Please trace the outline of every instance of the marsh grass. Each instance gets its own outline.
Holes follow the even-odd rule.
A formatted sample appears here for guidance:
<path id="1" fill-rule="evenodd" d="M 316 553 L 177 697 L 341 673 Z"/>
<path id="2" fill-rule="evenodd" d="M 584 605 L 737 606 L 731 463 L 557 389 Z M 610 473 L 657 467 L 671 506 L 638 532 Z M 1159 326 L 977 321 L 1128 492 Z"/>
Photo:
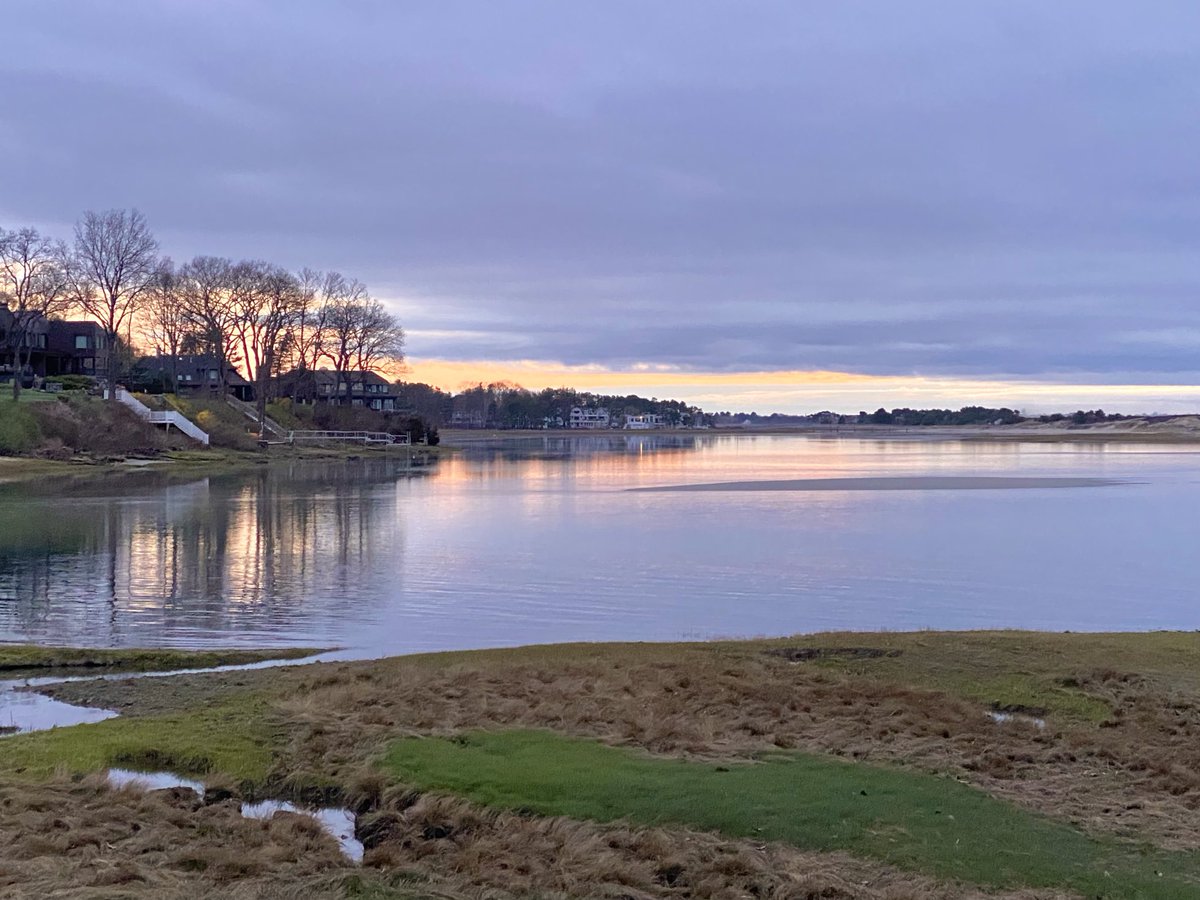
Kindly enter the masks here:
<path id="1" fill-rule="evenodd" d="M 1074 829 L 1022 810 L 952 780 L 803 754 L 772 754 L 758 763 L 726 766 L 649 757 L 547 732 L 507 731 L 464 734 L 451 739 L 410 738 L 392 744 L 382 765 L 400 781 L 420 789 L 455 793 L 487 806 L 603 822 L 624 820 L 643 825 L 683 825 L 736 837 L 782 842 L 807 850 L 842 851 L 957 880 L 996 887 L 1057 887 L 1114 897 L 1190 897 L 1200 890 L 1200 861 L 1193 855 L 1157 855 L 1143 859 L 1127 849 L 1089 839 Z"/>
<path id="2" fill-rule="evenodd" d="M 584 866 L 562 871 L 546 856 L 564 852 L 549 817 L 481 809 L 465 800 L 418 796 L 372 768 L 397 737 L 452 737 L 471 732 L 539 729 L 692 765 L 739 767 L 772 752 L 814 754 L 829 764 L 869 763 L 951 785 L 958 781 L 1017 807 L 1012 813 L 1063 830 L 1114 866 L 1141 878 L 1139 856 L 1166 864 L 1163 886 L 1187 866 L 1162 852 L 1200 850 L 1200 636 L 1192 634 L 1103 635 L 932 633 L 815 635 L 778 641 L 677 644 L 569 645 L 433 655 L 203 676 L 59 685 L 54 696 L 122 709 L 123 718 L 49 735 L 5 737 L 0 776 L 26 779 L 138 760 L 209 777 L 224 774 L 248 791 L 344 801 L 369 820 L 390 815 L 389 838 L 379 840 L 369 857 L 391 874 L 408 871 L 485 891 L 586 893 L 586 883 L 609 884 L 605 870 Z M 848 838 L 843 851 L 798 850 L 779 840 L 708 836 L 738 847 L 736 872 L 707 871 L 686 889 L 654 881 L 648 838 L 613 838 L 624 826 L 572 821 L 593 841 L 616 841 L 623 848 L 606 863 L 635 896 L 733 896 L 756 890 L 759 896 L 897 897 L 968 896 L 969 890 L 885 862 L 855 856 L 857 889 L 823 881 L 832 893 L 803 893 L 806 875 L 826 870 L 829 854 L 866 853 Z M 945 873 L 960 846 L 933 836 L 914 865 Z M 985 715 L 991 707 L 1046 711 L 1044 730 L 1024 721 L 998 724 Z M 794 879 L 773 880 L 754 866 L 782 866 L 786 854 Z M 870 838 L 888 849 L 911 839 L 893 828 Z M 771 652 L 785 647 L 824 648 L 795 662 Z M 671 824 L 673 854 L 695 833 Z M 836 810 L 841 800 L 833 794 L 810 803 Z M 443 809 L 454 835 L 441 837 Z M 845 653 L 844 648 L 875 648 L 878 654 Z M 1056 889 L 1036 888 L 1031 896 L 1053 896 Z"/>
<path id="3" fill-rule="evenodd" d="M 308 818 L 284 813 L 266 821 L 243 819 L 236 801 L 204 805 L 188 791 L 144 791 L 137 788 L 110 789 L 99 776 L 76 781 L 54 779 L 42 784 L 0 785 L 0 898 L 133 898 L 149 900 L 252 900 L 299 900 L 314 897 L 416 898 L 425 895 L 410 882 L 385 873 L 351 869 L 334 841 Z M 457 897 L 443 888 L 442 896 Z"/>
<path id="4" fill-rule="evenodd" d="M 48 647 L 34 645 L 0 644 L 0 673 L 34 670 L 103 669 L 133 672 L 161 671 L 248 664 L 273 660 L 299 659 L 322 652 L 318 649 L 304 648 L 283 648 L 276 650 L 235 650 L 191 651 L 164 649 L 99 649 Z"/>

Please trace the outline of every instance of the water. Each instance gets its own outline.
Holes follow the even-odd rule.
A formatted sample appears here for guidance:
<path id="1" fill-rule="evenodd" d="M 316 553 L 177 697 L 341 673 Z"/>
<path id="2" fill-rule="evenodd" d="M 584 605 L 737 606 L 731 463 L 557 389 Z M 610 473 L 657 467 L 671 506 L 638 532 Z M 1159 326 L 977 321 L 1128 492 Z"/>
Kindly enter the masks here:
<path id="1" fill-rule="evenodd" d="M 363 844 L 355 837 L 356 820 L 352 811 L 342 808 L 298 806 L 290 802 L 270 799 L 252 803 L 240 803 L 240 814 L 245 818 L 269 820 L 277 813 L 284 812 L 308 816 L 315 820 L 323 830 L 337 841 L 346 857 L 355 862 L 361 862 L 364 854 Z M 167 771 L 149 772 L 112 768 L 107 771 L 108 782 L 117 789 L 132 786 L 147 790 L 159 790 L 179 787 L 194 791 L 201 798 L 205 798 L 206 786 L 202 783 Z"/>
<path id="2" fill-rule="evenodd" d="M 89 483 L 4 486 L 0 491 L 0 640 L 95 646 L 342 646 L 352 656 L 571 640 L 661 640 L 784 634 L 817 630 L 1010 627 L 1078 630 L 1200 628 L 1200 574 L 1193 563 L 1200 530 L 1200 448 L 1119 444 L 1054 444 L 706 435 L 693 438 L 608 435 L 584 438 L 550 437 L 477 445 L 416 473 L 390 461 L 309 464 L 171 483 L 153 472 Z M 897 479 L 979 477 L 1115 480 L 1115 485 L 971 490 L 629 491 L 638 488 L 722 482 L 879 478 L 894 486 Z"/>

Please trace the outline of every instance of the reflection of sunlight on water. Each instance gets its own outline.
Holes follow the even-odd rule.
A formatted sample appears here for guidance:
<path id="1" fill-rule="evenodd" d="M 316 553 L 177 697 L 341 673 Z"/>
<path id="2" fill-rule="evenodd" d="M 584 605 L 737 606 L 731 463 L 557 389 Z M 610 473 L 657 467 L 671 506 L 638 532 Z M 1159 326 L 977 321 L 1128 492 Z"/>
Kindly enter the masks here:
<path id="1" fill-rule="evenodd" d="M 163 487 L 137 487 L 72 497 L 0 495 L 0 637 L 95 645 L 207 645 L 354 644 L 364 654 L 575 639 L 676 638 L 687 635 L 771 634 L 825 628 L 1020 625 L 1050 627 L 1195 627 L 1200 619 L 1191 602 L 1198 581 L 1185 562 L 1196 540 L 1188 517 L 1196 499 L 1194 452 L 1155 446 L 861 440 L 733 435 L 674 436 L 609 434 L 576 438 L 550 436 L 468 447 L 417 478 L 389 463 L 296 465 Z M 929 475 L 1069 475 L 1150 480 L 1117 496 L 1031 490 L 1023 496 L 851 492 L 700 495 L 625 493 L 626 488 L 732 481 Z M 1153 577 L 1154 601 L 1132 604 Z"/>

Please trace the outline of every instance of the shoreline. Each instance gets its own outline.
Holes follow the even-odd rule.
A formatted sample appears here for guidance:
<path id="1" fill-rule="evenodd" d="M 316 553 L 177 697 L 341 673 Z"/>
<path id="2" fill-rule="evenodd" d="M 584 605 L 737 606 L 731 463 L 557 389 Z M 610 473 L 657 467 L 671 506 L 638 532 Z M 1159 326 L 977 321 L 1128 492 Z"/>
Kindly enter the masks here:
<path id="1" fill-rule="evenodd" d="M 180 476 L 235 473 L 283 464 L 326 461 L 347 462 L 368 458 L 402 460 L 406 459 L 414 465 L 424 465 L 446 452 L 450 448 L 398 445 L 394 448 L 352 445 L 344 447 L 279 448 L 268 451 L 246 451 L 219 449 L 167 451 L 155 456 L 132 455 L 121 458 L 97 459 L 86 457 L 58 460 L 19 456 L 0 456 L 0 486 L 25 482 L 44 477 L 67 480 L 156 473 L 171 476 Z"/>
<path id="2" fill-rule="evenodd" d="M 947 440 L 1016 442 L 1159 443 L 1200 444 L 1200 426 L 1163 428 L 1156 425 L 1134 425 L 1145 420 L 1129 420 L 1131 424 L 1121 423 L 1075 426 L 1041 425 L 960 426 L 955 425 L 907 426 L 877 425 L 831 425 L 723 426 L 700 429 L 684 428 L 628 429 L 440 429 L 443 444 L 455 447 L 507 439 L 556 438 L 576 438 L 661 436 L 697 438 L 732 436 L 800 436 L 809 437 L 896 440 Z M 1197 417 L 1179 417 L 1191 420 Z"/>

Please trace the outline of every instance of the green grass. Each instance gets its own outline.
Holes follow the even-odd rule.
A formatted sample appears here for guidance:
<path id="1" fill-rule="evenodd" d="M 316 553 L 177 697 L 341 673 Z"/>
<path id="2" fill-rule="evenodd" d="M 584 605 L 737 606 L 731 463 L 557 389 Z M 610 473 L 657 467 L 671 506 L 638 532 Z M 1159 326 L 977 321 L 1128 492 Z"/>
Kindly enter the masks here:
<path id="1" fill-rule="evenodd" d="M 300 659 L 322 651 L 317 649 L 303 648 L 287 648 L 275 650 L 212 650 L 190 651 L 166 649 L 96 649 L 47 647 L 32 645 L 0 645 L 0 672 L 33 669 L 104 668 L 135 672 L 172 670 L 246 664 L 277 659 Z"/>
<path id="2" fill-rule="evenodd" d="M 3 396 L 2 391 L 4 386 L 0 384 L 0 453 L 13 455 L 29 452 L 37 447 L 41 439 L 41 432 L 37 419 L 31 411 L 27 402 L 13 403 L 11 396 Z"/>
<path id="3" fill-rule="evenodd" d="M 1059 887 L 1083 892 L 1090 897 L 1133 898 L 1188 898 L 1200 895 L 1200 860 L 1193 854 L 1140 853 L 1130 846 L 1090 838 L 1070 827 L 1024 811 L 950 779 L 802 754 L 774 754 L 755 764 L 720 765 L 649 757 L 591 742 L 534 731 L 479 732 L 452 739 L 404 739 L 391 744 L 381 766 L 398 781 L 426 790 L 451 792 L 488 806 L 607 822 L 622 820 L 644 825 L 685 825 L 732 836 L 783 842 L 810 850 L 842 850 L 943 877 L 994 887 Z"/>
<path id="4" fill-rule="evenodd" d="M 39 403 L 55 401 L 62 394 L 54 394 L 46 392 L 23 389 L 19 398 L 19 403 Z M 5 398 L 11 402 L 11 385 L 6 385 L 3 389 L 5 393 Z"/>
<path id="5" fill-rule="evenodd" d="M 187 714 L 133 718 L 117 718 L 98 723 L 6 737 L 0 745 L 0 776 L 42 779 L 63 771 L 73 774 L 81 774 L 121 765 L 141 770 L 167 770 L 181 774 L 202 775 L 219 772 L 245 783 L 262 783 L 271 769 L 278 737 L 269 723 L 267 706 L 257 697 L 240 697 L 234 701 L 218 704 Z"/>

